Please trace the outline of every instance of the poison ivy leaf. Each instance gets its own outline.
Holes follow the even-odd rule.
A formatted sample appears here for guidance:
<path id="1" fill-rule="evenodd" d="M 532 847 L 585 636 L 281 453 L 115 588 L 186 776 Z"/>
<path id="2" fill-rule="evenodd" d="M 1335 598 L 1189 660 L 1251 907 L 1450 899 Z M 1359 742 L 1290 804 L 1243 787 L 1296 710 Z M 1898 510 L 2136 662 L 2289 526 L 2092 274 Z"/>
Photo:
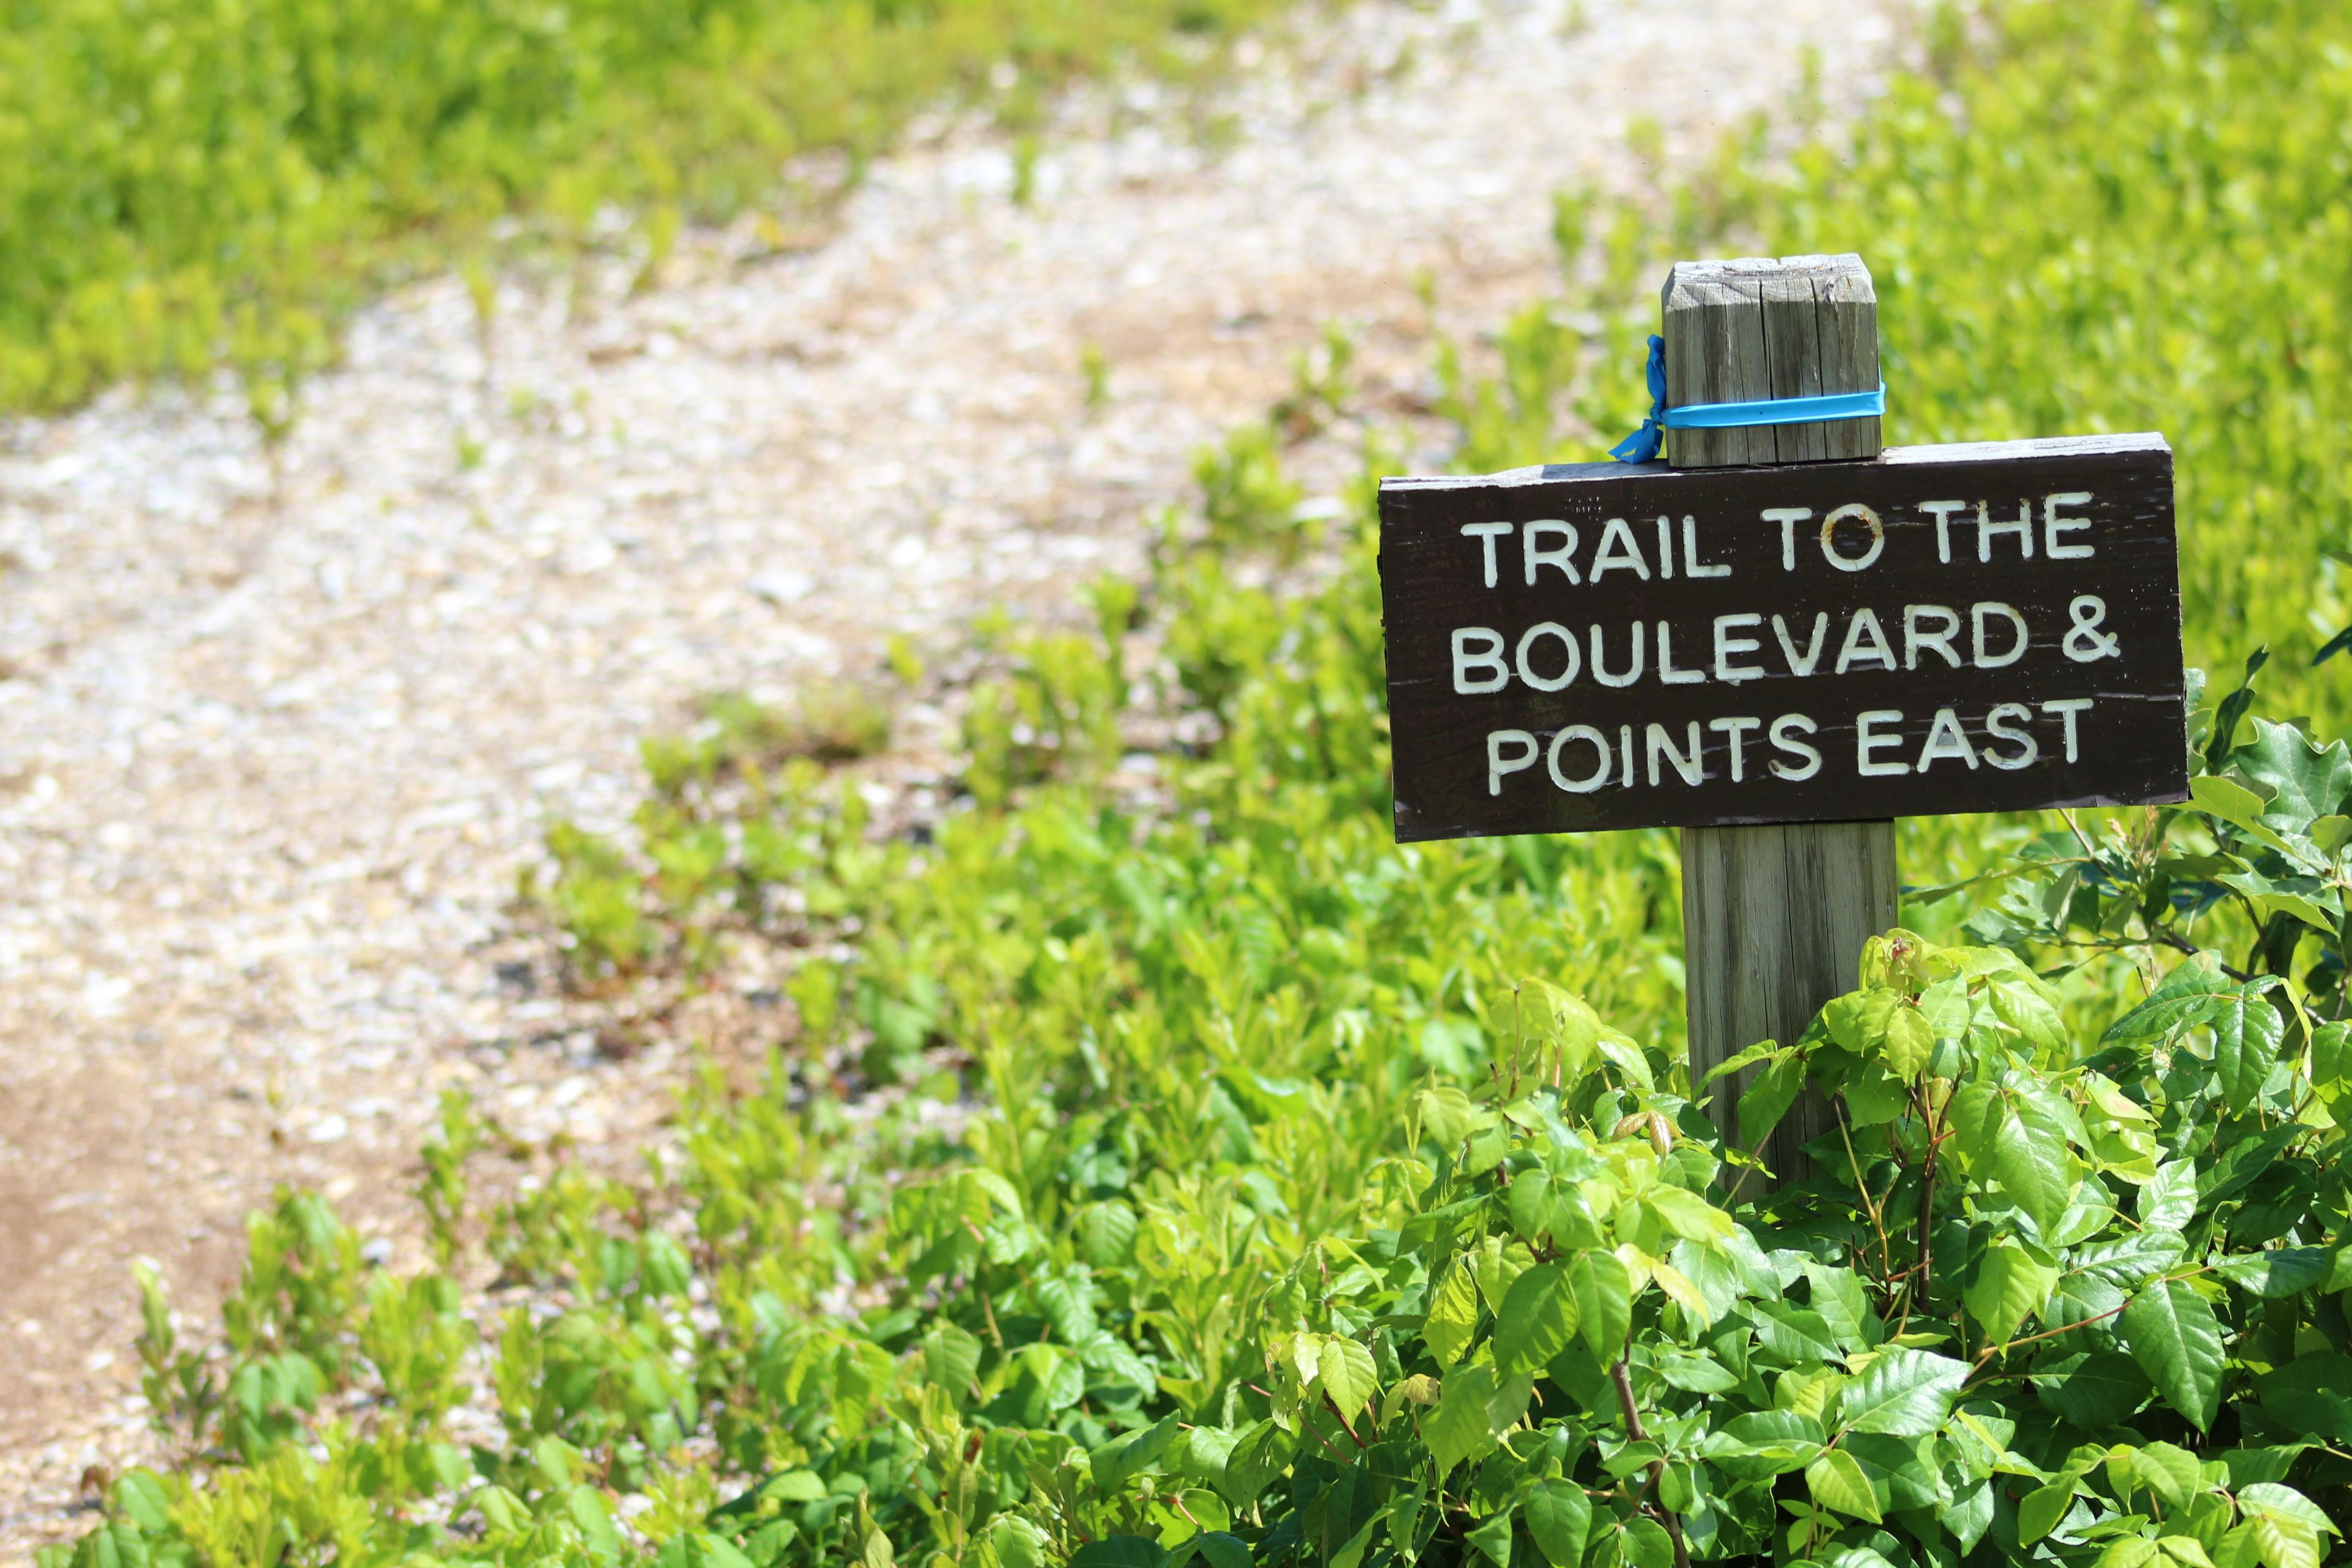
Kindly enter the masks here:
<path id="1" fill-rule="evenodd" d="M 1368 1406 L 1379 1390 L 1377 1371 L 1370 1351 L 1355 1340 L 1336 1335 L 1325 1341 L 1319 1352 L 1318 1371 L 1323 1389 L 1340 1411 L 1343 1420 L 1351 1425 L 1356 1415 Z"/>
<path id="2" fill-rule="evenodd" d="M 1819 1313 L 1774 1300 L 1750 1302 L 1759 1343 L 1768 1356 L 1796 1366 L 1842 1359 L 1842 1350 L 1828 1322 Z"/>
<path id="3" fill-rule="evenodd" d="M 2075 1248 L 2071 1260 L 2075 1270 L 2130 1289 L 2180 1260 L 2185 1246 L 2179 1231 L 2148 1229 Z"/>
<path id="4" fill-rule="evenodd" d="M 2035 1391 L 2047 1407 L 2071 1424 L 2086 1431 L 2102 1431 L 2120 1422 L 2145 1403 L 2155 1389 L 2147 1375 L 2131 1356 L 2118 1352 L 2074 1356 L 2034 1372 Z"/>
<path id="5" fill-rule="evenodd" d="M 1153 1466 L 1183 1436 L 1181 1417 L 1171 1415 L 1121 1443 L 1116 1442 L 1097 1450 L 1093 1471 L 1097 1487 L 1106 1495 L 1117 1495 L 1128 1481 Z"/>
<path id="6" fill-rule="evenodd" d="M 1630 1330 L 1633 1289 L 1632 1277 L 1624 1263 L 1610 1252 L 1591 1251 L 1578 1254 L 1568 1265 L 1568 1277 L 1577 1302 L 1579 1330 L 1596 1356 L 1613 1361 L 1623 1348 Z"/>
<path id="7" fill-rule="evenodd" d="M 1130 1259 L 1139 1224 L 1135 1211 L 1123 1202 L 1111 1200 L 1089 1205 L 1079 1213 L 1075 1226 L 1081 1255 L 1096 1268 L 1119 1267 Z"/>
<path id="8" fill-rule="evenodd" d="M 1492 1450 L 1496 1443 L 1486 1423 L 1486 1405 L 1494 1389 L 1495 1376 L 1490 1367 L 1472 1363 L 1447 1373 L 1438 1407 L 1422 1422 L 1422 1435 L 1444 1475 L 1459 1463 L 1480 1458 Z"/>
<path id="9" fill-rule="evenodd" d="M 1979 1261 L 1974 1278 L 1963 1288 L 1962 1298 L 1968 1310 L 1984 1328 L 1990 1342 L 2006 1343 L 2025 1320 L 2042 1310 L 2061 1276 L 2055 1265 L 2045 1263 L 2014 1242 L 2001 1241 L 1989 1247 Z"/>
<path id="10" fill-rule="evenodd" d="M 2322 1558 L 2320 1532 L 2305 1520 L 2267 1511 L 2257 1512 L 2250 1521 L 2257 1554 L 2266 1568 L 2320 1568 Z"/>
<path id="11" fill-rule="evenodd" d="M 2277 1059 L 2284 1031 L 2284 1019 L 2263 994 L 2251 989 L 2227 995 L 2210 1021 L 2215 1036 L 2214 1066 L 2225 1103 L 2233 1113 L 2242 1114 L 2255 1100 Z"/>
<path id="12" fill-rule="evenodd" d="M 1534 1261 L 1528 1248 L 1498 1236 L 1489 1236 L 1478 1249 L 1465 1256 L 1479 1292 L 1491 1310 L 1499 1314 L 1511 1282 Z"/>
<path id="13" fill-rule="evenodd" d="M 944 1389 L 961 1404 L 968 1397 L 978 1373 L 982 1348 L 976 1337 L 951 1323 L 939 1323 L 926 1334 L 921 1342 L 925 1380 Z"/>
<path id="14" fill-rule="evenodd" d="M 1423 1341 L 1439 1367 L 1449 1367 L 1459 1359 L 1473 1339 L 1480 1310 L 1475 1287 L 1465 1267 L 1457 1263 L 1448 1268 L 1433 1295 L 1423 1328 Z"/>
<path id="15" fill-rule="evenodd" d="M 1168 1554 L 1155 1541 L 1146 1537 L 1131 1535 L 1113 1535 L 1082 1545 L 1068 1560 L 1069 1568 L 1160 1568 Z"/>
<path id="16" fill-rule="evenodd" d="M 1720 1242 L 1727 1238 L 1734 1226 L 1731 1218 L 1694 1194 L 1678 1187 L 1661 1184 L 1643 1191 L 1641 1201 L 1657 1214 L 1662 1223 L 1675 1236 L 1702 1244 Z"/>
<path id="17" fill-rule="evenodd" d="M 2262 1404 L 2289 1431 L 2342 1442 L 2352 1442 L 2352 1357 L 2329 1352 L 2302 1356 L 2260 1377 L 2255 1384 Z"/>
<path id="18" fill-rule="evenodd" d="M 1822 1006 L 1822 1022 L 1838 1046 L 1857 1056 L 1873 1057 L 1884 1040 L 1893 1014 L 1906 1001 L 1901 992 L 1881 985 L 1843 994 Z"/>
<path id="19" fill-rule="evenodd" d="M 1985 1173 L 2000 1183 L 2003 1190 L 2046 1236 L 2053 1234 L 2071 1197 L 2073 1186 L 2063 1139 L 2046 1129 L 2032 1125 L 2013 1109 L 2003 1115 L 1981 1162 Z"/>
<path id="20" fill-rule="evenodd" d="M 2101 1037 L 2102 1043 L 2165 1037 L 2184 1024 L 2207 1016 L 2216 997 L 2236 989 L 2233 984 L 2216 968 L 2209 956 L 2200 954 L 2175 969 L 2146 1000 L 2114 1021 Z"/>
<path id="21" fill-rule="evenodd" d="M 1801 1092 L 1806 1079 L 1804 1059 L 1792 1055 L 1775 1061 L 1759 1072 L 1739 1099 L 1738 1111 L 1741 1141 L 1750 1150 L 1759 1149 Z"/>
<path id="22" fill-rule="evenodd" d="M 1810 1497 L 1820 1506 L 1873 1523 L 1882 1522 L 1883 1515 L 1866 1475 L 1852 1455 L 1841 1449 L 1829 1449 L 1819 1455 L 1805 1470 Z"/>
<path id="23" fill-rule="evenodd" d="M 1703 1394 L 1723 1393 L 1739 1385 L 1742 1379 L 1728 1367 L 1710 1357 L 1677 1352 L 1668 1352 L 1658 1355 L 1654 1367 L 1660 1377 L 1671 1386 L 1687 1392 Z"/>
<path id="24" fill-rule="evenodd" d="M 1673 1568 L 1675 1557 L 1671 1538 L 1661 1525 L 1647 1517 L 1637 1517 L 1621 1526 L 1621 1558 L 1626 1568 Z"/>
<path id="25" fill-rule="evenodd" d="M 1520 1507 L 1520 1513 L 1539 1552 L 1552 1568 L 1579 1568 L 1583 1557 L 1590 1531 L 1591 1507 L 1581 1487 L 1566 1479 L 1538 1480 Z"/>
<path id="26" fill-rule="evenodd" d="M 2298 1123 L 2288 1122 L 2252 1137 L 2242 1138 L 2231 1144 L 2200 1175 L 2200 1206 L 2209 1208 L 2253 1182 L 2271 1167 L 2281 1152 L 2308 1131 Z"/>
<path id="27" fill-rule="evenodd" d="M 2076 1490 L 2076 1479 L 2072 1472 L 2066 1472 L 2057 1480 L 2029 1492 L 2019 1501 L 2017 1521 L 2020 1546 L 2028 1546 L 2050 1534 L 2063 1518 L 2071 1505 Z"/>
<path id="28" fill-rule="evenodd" d="M 1990 1527 L 1994 1510 L 1994 1485 L 1990 1479 L 1958 1492 L 1951 1506 L 1938 1513 L 1938 1521 L 1952 1537 L 1963 1555 L 1972 1552 Z"/>
<path id="29" fill-rule="evenodd" d="M 1549 1228 L 1551 1184 L 1549 1173 L 1538 1168 L 1521 1173 L 1513 1179 L 1508 1194 L 1508 1204 L 1514 1232 L 1533 1247 Z"/>
<path id="30" fill-rule="evenodd" d="M 2333 1275 L 2337 1255 L 2334 1250 L 2321 1247 L 2287 1247 L 2231 1257 L 2215 1265 L 2215 1272 L 2264 1298 L 2282 1298 L 2299 1294 L 2323 1285 Z"/>
<path id="31" fill-rule="evenodd" d="M 1579 1304 L 1566 1268 L 1558 1263 L 1542 1263 L 1530 1268 L 1513 1281 L 1507 1293 L 1494 1337 L 1496 1358 L 1508 1371 L 1539 1370 L 1569 1345 L 1579 1326 Z"/>
<path id="32" fill-rule="evenodd" d="M 1880 1352 L 1844 1388 L 1842 1420 L 1848 1430 L 1918 1437 L 1933 1432 L 1945 1422 L 1959 1389 L 1970 1374 L 1968 1363 L 1923 1351 L 1899 1348 Z"/>
<path id="33" fill-rule="evenodd" d="M 1861 1351 L 1877 1343 L 1885 1327 L 1868 1302 L 1867 1293 L 1859 1275 L 1852 1268 L 1828 1265 L 1809 1259 L 1804 1266 L 1813 1310 L 1822 1316 L 1841 1346 L 1849 1351 Z"/>
<path id="34" fill-rule="evenodd" d="M 1996 1016 L 2035 1047 L 2045 1051 L 2060 1050 L 2068 1043 L 2067 1032 L 2057 1008 L 2033 986 L 2012 981 L 1997 981 L 1990 986 L 1990 995 Z"/>
<path id="35" fill-rule="evenodd" d="M 1169 1561 L 1169 1568 L 1182 1568 L 1195 1559 L 1210 1568 L 1252 1568 L 1253 1557 L 1246 1543 L 1228 1531 L 1206 1531 L 1187 1540 L 1175 1548 Z"/>
<path id="36" fill-rule="evenodd" d="M 2171 1508 L 2180 1508 L 2203 1487 L 2200 1461 L 2190 1452 L 2168 1442 L 2157 1441 L 2142 1446 L 2132 1454 L 2129 1466 L 2135 1479 Z"/>
<path id="37" fill-rule="evenodd" d="M 2201 1430 L 2208 1429 L 2216 1412 L 2225 1361 L 2221 1328 L 2209 1304 L 2185 1280 L 2158 1279 L 2146 1286 L 2133 1298 L 2119 1319 L 2119 1336 L 2169 1405 Z"/>
<path id="38" fill-rule="evenodd" d="M 2159 1167 L 2155 1176 L 2139 1189 L 2138 1214 L 2143 1226 L 2160 1231 L 2179 1231 L 2185 1229 L 2196 1212 L 2198 1202 L 2198 1178 L 2194 1163 L 2184 1160 L 2169 1162 Z"/>
<path id="39" fill-rule="evenodd" d="M 2352 1097 L 2352 1023 L 2337 1022 L 2320 1026 L 2313 1035 L 2311 1047 L 2311 1073 L 2313 1084 L 2321 1099 L 2333 1109 Z"/>
<path id="40" fill-rule="evenodd" d="M 1920 1011 L 1911 1006 L 1897 1006 L 1886 1021 L 1883 1058 L 1890 1071 L 1904 1084 L 1915 1084 L 1926 1068 L 1936 1042 L 1936 1031 Z"/>
<path id="41" fill-rule="evenodd" d="M 2272 1481 L 2252 1481 L 2241 1487 L 2237 1500 L 2242 1510 L 2257 1510 L 2299 1519 L 2321 1533 L 2336 1534 L 2342 1533 L 2326 1511 L 2302 1493 L 2292 1488 Z"/>
<path id="42" fill-rule="evenodd" d="M 1509 1568 L 1514 1531 L 1514 1520 L 1511 1510 L 1507 1509 L 1492 1515 L 1465 1534 L 1465 1541 L 1497 1568 Z"/>
<path id="43" fill-rule="evenodd" d="M 1973 1012 L 1969 997 L 1968 975 L 1960 974 L 1936 983 L 1923 990 L 1916 1001 L 1916 1009 L 1936 1037 L 1945 1039 L 1958 1039 L 1966 1033 Z"/>

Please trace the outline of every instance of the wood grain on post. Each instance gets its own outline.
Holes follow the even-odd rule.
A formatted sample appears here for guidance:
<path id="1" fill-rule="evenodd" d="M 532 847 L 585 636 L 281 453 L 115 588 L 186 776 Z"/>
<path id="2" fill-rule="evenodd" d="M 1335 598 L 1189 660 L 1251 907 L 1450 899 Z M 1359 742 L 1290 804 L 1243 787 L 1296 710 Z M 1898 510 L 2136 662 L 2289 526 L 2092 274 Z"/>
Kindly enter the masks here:
<path id="1" fill-rule="evenodd" d="M 1794 1042 L 1823 1003 L 1855 986 L 1863 942 L 1896 923 L 1899 900 L 1892 821 L 1685 828 L 1682 834 L 1688 1042 L 1694 1084 L 1716 1064 L 1761 1039 Z M 1859 256 L 1843 255 L 1676 264 L 1662 291 L 1669 406 L 1867 392 L 1880 384 L 1874 290 Z M 1881 452 L 1881 420 L 1875 418 L 1668 433 L 1668 460 L 1680 468 L 1872 458 Z M 1761 1156 L 1784 1179 L 1802 1173 L 1801 1146 L 1834 1126 L 1827 1103 L 1808 1093 L 1790 1110 Z M 1737 1100 L 1747 1074 L 1716 1085 L 1715 1118 L 1728 1142 L 1738 1142 Z"/>

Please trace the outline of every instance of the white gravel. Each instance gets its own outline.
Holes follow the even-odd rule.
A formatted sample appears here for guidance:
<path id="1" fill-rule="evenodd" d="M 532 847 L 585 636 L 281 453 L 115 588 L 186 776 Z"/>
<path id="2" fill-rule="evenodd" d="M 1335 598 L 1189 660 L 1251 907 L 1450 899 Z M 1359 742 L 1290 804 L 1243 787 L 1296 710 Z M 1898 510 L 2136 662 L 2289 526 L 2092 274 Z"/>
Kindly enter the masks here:
<path id="1" fill-rule="evenodd" d="M 874 170 L 813 247 L 763 253 L 773 222 L 695 237 L 656 288 L 625 298 L 625 275 L 508 279 L 485 361 L 466 291 L 453 279 L 416 287 L 362 313 L 341 368 L 310 386 L 278 487 L 237 404 L 111 396 L 72 418 L 0 425 L 0 1554 L 80 1527 L 66 1511 L 84 1468 L 139 1452 L 129 1258 L 156 1257 L 193 1308 L 228 1282 L 239 1215 L 279 1180 L 325 1183 L 364 1215 L 391 1214 L 437 1086 L 465 1080 L 524 1133 L 625 1141 L 656 1114 L 667 1049 L 605 1061 L 564 1005 L 499 978 L 507 902 L 551 813 L 611 825 L 633 804 L 639 737 L 680 723 L 683 700 L 719 688 L 781 695 L 814 675 L 869 673 L 894 631 L 937 654 L 992 602 L 1051 609 L 1079 577 L 1135 565 L 1150 512 L 1182 490 L 1193 449 L 1285 390 L 1290 357 L 1329 319 L 1357 323 L 1370 375 L 1410 386 L 1424 375 L 1429 325 L 1412 280 L 1428 269 L 1446 330 L 1475 334 L 1550 279 L 1550 191 L 1654 178 L 1626 148 L 1631 120 L 1654 120 L 1669 158 L 1695 156 L 1748 113 L 1794 105 L 1811 49 L 1832 114 L 1857 104 L 1902 43 L 1903 0 L 1361 4 L 1258 61 L 1218 104 L 1231 135 L 1191 136 L 1193 110 L 1146 85 L 1081 98 L 1048 145 L 1031 206 L 1013 205 L 1008 148 L 982 128 L 942 122 Z M 1110 364 L 1109 406 L 1089 413 L 1079 363 L 1092 342 Z"/>

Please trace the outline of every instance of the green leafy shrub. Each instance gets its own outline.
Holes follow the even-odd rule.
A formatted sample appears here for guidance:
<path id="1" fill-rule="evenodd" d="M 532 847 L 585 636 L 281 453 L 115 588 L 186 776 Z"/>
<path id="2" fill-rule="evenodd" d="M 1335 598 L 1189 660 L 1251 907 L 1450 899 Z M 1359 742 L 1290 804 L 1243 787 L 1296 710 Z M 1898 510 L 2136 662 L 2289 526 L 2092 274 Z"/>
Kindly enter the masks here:
<path id="1" fill-rule="evenodd" d="M 1124 0 L 1115 7 L 1047 0 L 709 0 L 687 5 L 624 0 L 538 8 L 477 0 L 323 7 L 296 0 L 158 0 L 125 6 L 97 0 L 17 0 L 0 32 L 0 409 L 68 405 L 120 378 L 197 377 L 224 363 L 237 373 L 264 431 L 283 435 L 300 378 L 331 357 L 332 323 L 369 285 L 402 269 L 476 252 L 491 220 L 512 214 L 542 237 L 577 242 L 614 203 L 640 215 L 629 242 L 648 272 L 675 241 L 682 216 L 722 217 L 772 193 L 790 159 L 817 151 L 869 158 L 913 112 L 947 96 L 988 102 L 1014 129 L 1034 126 L 1045 87 L 1128 58 L 1181 76 L 1198 71 L 1223 38 L 1273 12 L 1266 0 Z M 1009 89 L 989 83 L 996 62 L 1015 69 Z"/>
<path id="2" fill-rule="evenodd" d="M 2343 986 L 2352 760 L 2332 689 L 2280 659 L 2196 714 L 2196 799 L 2184 808 L 1907 826 L 1908 929 L 1871 944 L 1858 991 L 1706 1084 L 1682 1064 L 1674 850 L 1661 834 L 1397 846 L 1391 837 L 1369 485 L 1334 519 L 1302 517 L 1271 426 L 1204 458 L 1201 516 L 1176 516 L 1140 588 L 1096 595 L 1096 637 L 998 637 L 971 724 L 967 801 L 922 841 L 872 841 L 863 797 L 814 766 L 664 769 L 630 847 L 570 845 L 574 951 L 716 963 L 731 940 L 807 952 L 787 984 L 802 1032 L 753 1087 L 708 1072 L 685 1088 L 674 1144 L 635 1183 L 562 1164 L 486 1219 L 499 1305 L 466 1307 L 470 1251 L 411 1282 L 355 1273 L 321 1209 L 272 1215 L 235 1312 L 253 1331 L 210 1355 L 182 1347 L 158 1284 L 148 1294 L 150 1400 L 184 1463 L 124 1478 L 68 1562 L 1042 1565 L 1821 1563 L 1825 1568 L 2319 1568 L 2352 1522 L 2344 1108 L 2352 1088 Z M 2343 278 L 2316 193 L 2339 188 L 2346 20 L 2299 0 L 2213 5 L 2003 5 L 1988 46 L 1939 24 L 1932 82 L 1899 84 L 1848 162 L 1811 154 L 1789 183 L 1721 166 L 1669 203 L 1560 209 L 1592 289 L 1516 319 L 1485 379 L 1458 353 L 1445 391 L 1465 464 L 1488 468 L 1557 456 L 1560 417 L 1612 439 L 1629 425 L 1659 250 L 1860 245 L 1880 266 L 1898 432 L 1932 437 L 2161 424 L 2181 447 L 2191 648 L 2315 646 L 2343 622 L 2326 569 L 2342 437 L 2291 359 L 2200 333 L 2332 316 Z M 2211 211 L 2309 213 L 2227 305 L 2189 306 L 2162 274 L 2211 279 L 2250 230 Z M 1801 1091 L 1828 1097 L 1834 1131 L 1769 1181 L 1750 1152 Z M 461 1244 L 466 1131 L 454 1121 L 427 1167 L 428 1215 Z M 2242 436 L 2242 396 L 2278 395 L 2304 450 Z M 1152 744 L 1158 796 L 1110 793 L 1105 762 Z M 312 1369 L 245 1409 L 224 1390 L 288 1354 Z M 1307 420 L 1343 432 L 1355 416 L 1325 362 Z M 2078 221 L 2099 169 L 2132 191 L 2095 231 Z M 2056 374 L 2065 400 L 2020 412 L 2005 395 Z M 2294 515 L 2257 536 L 2241 492 Z"/>

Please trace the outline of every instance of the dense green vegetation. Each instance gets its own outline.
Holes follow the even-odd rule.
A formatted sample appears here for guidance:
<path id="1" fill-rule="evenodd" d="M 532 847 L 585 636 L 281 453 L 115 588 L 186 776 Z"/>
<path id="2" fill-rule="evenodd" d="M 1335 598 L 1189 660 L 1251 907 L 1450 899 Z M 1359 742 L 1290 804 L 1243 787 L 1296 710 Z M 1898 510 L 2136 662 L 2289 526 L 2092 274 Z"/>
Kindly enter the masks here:
<path id="1" fill-rule="evenodd" d="M 440 1267 L 412 1278 L 372 1270 L 321 1202 L 296 1194 L 260 1216 L 222 1345 L 184 1345 L 149 1281 L 148 1386 L 177 1463 L 122 1479 L 72 1562 L 1082 1564 L 1820 1563 L 1832 1568 L 1935 1568 L 2027 1559 L 2091 1568 L 2319 1568 L 2352 1521 L 2345 962 L 2352 799 L 2344 699 L 2305 661 L 2343 621 L 2327 552 L 2347 546 L 2340 353 L 2352 16 L 2305 0 L 2002 5 L 1981 43 L 1943 27 L 1928 76 L 1898 83 L 1849 152 L 1815 151 L 1785 180 L 1712 169 L 1660 208 L 1563 202 L 1559 227 L 1583 283 L 1509 323 L 1491 380 L 1442 357 L 1464 468 L 1490 468 L 1606 446 L 1638 416 L 1638 350 L 1663 259 L 1705 250 L 1862 248 L 1878 271 L 1897 440 L 2159 426 L 2179 447 L 2190 648 L 2228 670 L 2268 641 L 2271 723 L 2242 682 L 2199 713 L 2193 808 L 1908 827 L 1905 852 L 1924 891 L 1803 1040 L 1760 1046 L 1727 1146 L 1681 1064 L 1675 858 L 1664 835 L 1396 846 L 1390 839 L 1369 478 L 1394 465 L 1368 427 L 1365 479 L 1329 523 L 1283 475 L 1284 439 L 1350 413 L 1327 363 L 1273 421 L 1202 458 L 1199 508 L 1170 518 L 1149 582 L 1097 585 L 1095 635 L 996 631 L 994 673 L 971 693 L 969 800 L 924 842 L 885 838 L 808 757 L 776 764 L 741 714 L 707 743 L 648 748 L 653 789 L 629 846 L 564 830 L 546 900 L 582 984 L 719 965 L 730 942 L 801 949 L 790 993 L 801 1026 L 752 1093 L 711 1072 L 685 1092 L 677 1150 L 632 1184 L 567 1166 L 483 1215 L 467 1196 L 482 1127 L 457 1102 L 426 1154 L 423 1199 Z M 1772 1187 L 1746 1155 L 1808 1078 L 1844 1110 L 1805 1180 Z M 1150 788 L 1122 759 L 1178 716 L 1211 738 L 1158 748 Z M 458 1286 L 491 1266 L 533 1304 L 477 1310 Z"/>
<path id="2" fill-rule="evenodd" d="M 657 261 L 685 217 L 717 218 L 774 192 L 792 157 L 818 151 L 866 159 L 918 110 L 956 92 L 990 102 L 1029 148 L 1046 91 L 1076 72 L 1132 57 L 1181 72 L 1205 62 L 1220 39 L 1276 8 L 1264 0 L 590 0 L 562 6 L 459 0 L 332 5 L 291 0 L 10 0 L 0 7 L 0 409 L 67 405 L 119 379 L 199 375 L 224 363 L 239 373 L 266 429 L 289 417 L 296 382 L 331 355 L 331 325 L 366 288 L 405 268 L 478 254 L 490 220 L 519 217 L 528 237 L 579 244 L 608 206 L 637 216 L 618 244 L 625 254 Z"/>

